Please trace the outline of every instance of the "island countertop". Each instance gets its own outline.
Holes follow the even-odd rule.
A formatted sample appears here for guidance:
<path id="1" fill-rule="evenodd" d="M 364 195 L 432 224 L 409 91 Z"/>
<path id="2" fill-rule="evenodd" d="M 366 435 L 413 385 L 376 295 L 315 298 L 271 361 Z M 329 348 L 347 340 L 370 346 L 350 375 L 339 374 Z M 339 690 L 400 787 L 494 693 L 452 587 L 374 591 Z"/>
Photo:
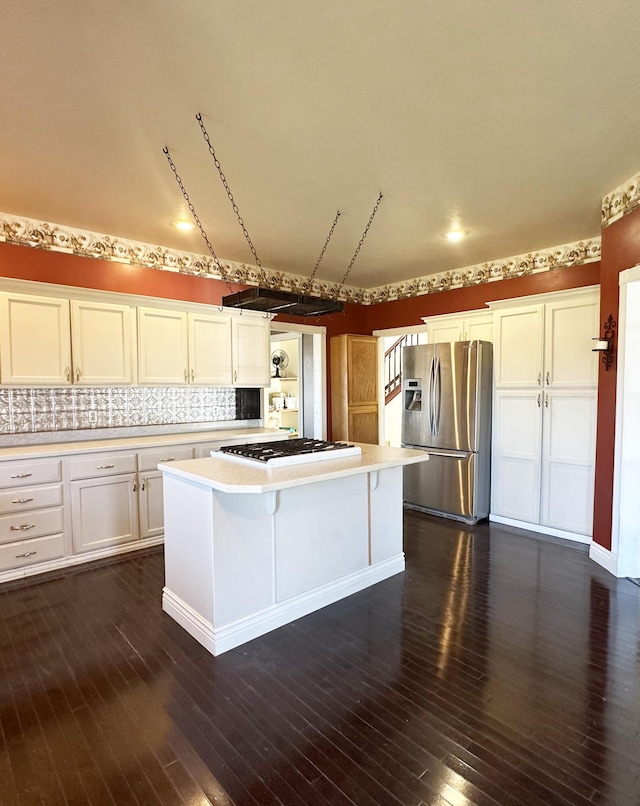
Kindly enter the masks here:
<path id="1" fill-rule="evenodd" d="M 230 493 L 262 493 L 294 487 L 426 461 L 429 455 L 423 451 L 355 443 L 362 449 L 361 455 L 273 468 L 259 466 L 225 457 L 214 457 L 180 461 L 170 464 L 160 464 L 158 468 L 166 474 L 191 481 L 221 492 Z"/>

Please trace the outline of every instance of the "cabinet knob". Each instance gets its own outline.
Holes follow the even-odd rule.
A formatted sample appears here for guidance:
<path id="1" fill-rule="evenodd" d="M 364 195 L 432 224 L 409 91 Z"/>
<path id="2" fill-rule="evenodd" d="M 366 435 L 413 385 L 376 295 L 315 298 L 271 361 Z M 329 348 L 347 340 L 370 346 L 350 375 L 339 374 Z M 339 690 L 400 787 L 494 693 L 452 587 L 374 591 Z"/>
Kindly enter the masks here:
<path id="1" fill-rule="evenodd" d="M 27 531 L 33 528 L 35 528 L 35 524 L 22 524 L 24 525 L 16 526 L 12 525 L 10 528 L 10 531 Z"/>

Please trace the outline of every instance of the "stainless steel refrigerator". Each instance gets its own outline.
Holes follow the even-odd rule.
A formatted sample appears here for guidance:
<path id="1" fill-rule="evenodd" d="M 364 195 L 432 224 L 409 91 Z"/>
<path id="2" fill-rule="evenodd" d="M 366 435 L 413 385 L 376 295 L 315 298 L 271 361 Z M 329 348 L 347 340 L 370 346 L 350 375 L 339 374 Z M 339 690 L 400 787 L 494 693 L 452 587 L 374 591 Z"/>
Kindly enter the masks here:
<path id="1" fill-rule="evenodd" d="M 405 347 L 403 352 L 402 385 L 402 446 L 427 451 L 430 461 L 404 467 L 404 502 L 409 507 L 461 520 L 471 524 L 489 515 L 490 480 L 492 344 L 484 341 L 441 343 Z"/>

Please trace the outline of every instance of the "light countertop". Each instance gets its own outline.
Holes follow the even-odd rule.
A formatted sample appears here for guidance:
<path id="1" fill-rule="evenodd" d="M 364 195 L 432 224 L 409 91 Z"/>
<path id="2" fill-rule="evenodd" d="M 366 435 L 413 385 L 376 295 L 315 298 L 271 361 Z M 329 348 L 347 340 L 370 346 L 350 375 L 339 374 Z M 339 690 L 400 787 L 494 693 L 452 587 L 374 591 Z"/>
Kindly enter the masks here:
<path id="1" fill-rule="evenodd" d="M 223 457 L 214 457 L 180 461 L 170 464 L 161 464 L 157 467 L 167 475 L 191 481 L 221 492 L 234 493 L 262 493 L 310 484 L 317 482 L 417 463 L 428 460 L 428 454 L 424 451 L 360 444 L 362 455 L 289 466 L 271 468 L 252 465 Z"/>
<path id="2" fill-rule="evenodd" d="M 169 445 L 186 445 L 217 441 L 234 442 L 250 441 L 254 438 L 267 434 L 277 438 L 282 438 L 283 430 L 255 427 L 234 428 L 194 432 L 178 432 L 171 434 L 166 433 L 150 436 L 138 436 L 52 443 L 33 445 L 20 445 L 0 448 L 0 460 L 16 460 L 83 453 L 130 449 L 161 447 Z"/>

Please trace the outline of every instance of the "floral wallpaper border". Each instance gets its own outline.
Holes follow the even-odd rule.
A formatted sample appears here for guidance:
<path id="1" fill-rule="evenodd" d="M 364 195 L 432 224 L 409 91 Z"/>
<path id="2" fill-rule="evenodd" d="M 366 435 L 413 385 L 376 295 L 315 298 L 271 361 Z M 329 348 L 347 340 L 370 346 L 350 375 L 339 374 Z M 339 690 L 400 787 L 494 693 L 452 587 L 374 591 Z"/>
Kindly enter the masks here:
<path id="1" fill-rule="evenodd" d="M 630 213 L 640 205 L 640 172 L 625 182 L 606 196 L 604 197 L 602 205 L 602 227 L 605 228 L 622 217 Z"/>
<path id="2" fill-rule="evenodd" d="M 497 260 L 419 277 L 397 283 L 367 289 L 347 286 L 341 289 L 338 283 L 316 281 L 303 293 L 326 298 L 338 298 L 344 301 L 368 305 L 381 302 L 412 297 L 593 262 L 600 259 L 600 237 Z M 0 212 L 0 240 L 9 243 L 74 254 L 85 257 L 128 263 L 163 270 L 222 279 L 211 258 L 204 255 L 181 251 L 15 216 Z M 267 285 L 274 289 L 302 293 L 307 277 L 264 269 Z M 230 281 L 250 285 L 263 285 L 258 267 L 242 263 L 222 261 Z M 640 195 L 640 182 L 633 185 L 633 194 Z"/>

